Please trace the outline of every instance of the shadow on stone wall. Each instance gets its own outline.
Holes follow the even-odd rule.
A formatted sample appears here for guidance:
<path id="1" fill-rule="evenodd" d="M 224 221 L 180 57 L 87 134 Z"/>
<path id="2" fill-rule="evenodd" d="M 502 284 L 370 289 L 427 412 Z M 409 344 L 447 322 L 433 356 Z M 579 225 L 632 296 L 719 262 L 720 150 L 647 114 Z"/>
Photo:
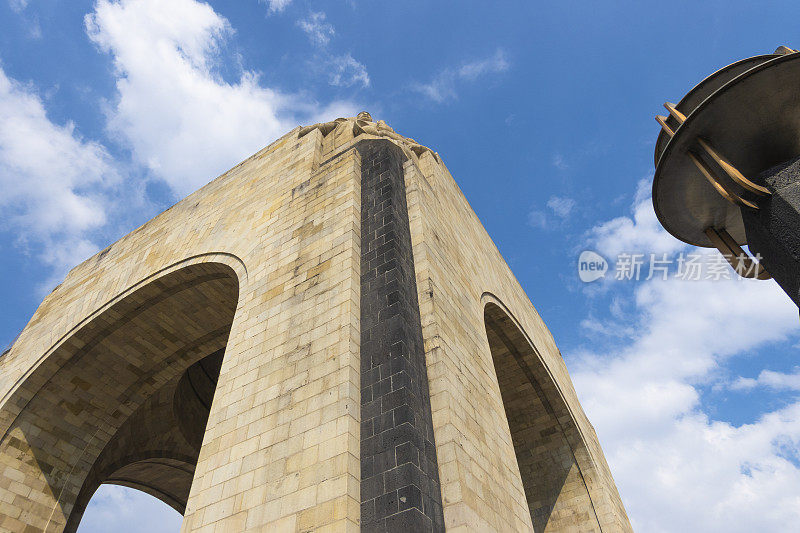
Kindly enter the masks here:
<path id="1" fill-rule="evenodd" d="M 15 472 L 20 488 L 13 505 L 21 511 L 20 518 L 33 531 L 75 531 L 92 494 L 103 483 L 115 483 L 143 490 L 183 513 L 195 469 L 210 406 L 238 300 L 238 280 L 232 268 L 218 263 L 201 263 L 178 269 L 141 287 L 88 322 L 50 354 L 26 380 L 5 408 L 15 405 L 19 412 L 0 442 L 0 461 Z"/>
<path id="2" fill-rule="evenodd" d="M 562 426 L 565 421 L 571 422 L 571 417 L 533 348 L 516 325 L 499 306 L 489 302 L 484 313 L 487 335 L 528 506 L 536 533 L 580 530 L 585 531 L 600 530 L 582 473 Z"/>

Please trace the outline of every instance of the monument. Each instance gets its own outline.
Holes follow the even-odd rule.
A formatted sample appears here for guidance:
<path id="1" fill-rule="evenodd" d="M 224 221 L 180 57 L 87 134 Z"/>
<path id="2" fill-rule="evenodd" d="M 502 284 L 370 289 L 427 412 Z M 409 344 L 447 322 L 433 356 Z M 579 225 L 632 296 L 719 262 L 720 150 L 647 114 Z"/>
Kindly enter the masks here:
<path id="1" fill-rule="evenodd" d="M 632 530 L 596 436 L 580 406 L 562 358 L 550 334 L 437 154 L 362 112 L 356 117 L 295 129 L 77 267 L 47 296 L 10 350 L 0 358 L 0 530 L 19 532 L 74 532 L 93 493 L 103 482 L 133 487 L 155 496 L 184 514 L 183 532 L 287 531 L 581 531 L 626 532 Z"/>
<path id="2" fill-rule="evenodd" d="M 782 45 L 772 54 L 756 56 L 733 63 L 712 74 L 685 95 L 678 104 L 665 103 L 669 115 L 656 117 L 662 128 L 656 143 L 655 156 L 656 169 L 652 197 L 656 213 L 663 226 L 674 236 L 692 245 L 717 248 L 737 273 L 745 277 L 775 280 L 796 304 L 800 307 L 800 88 L 800 53 Z M 762 260 L 754 261 L 740 246 L 745 245 Z"/>

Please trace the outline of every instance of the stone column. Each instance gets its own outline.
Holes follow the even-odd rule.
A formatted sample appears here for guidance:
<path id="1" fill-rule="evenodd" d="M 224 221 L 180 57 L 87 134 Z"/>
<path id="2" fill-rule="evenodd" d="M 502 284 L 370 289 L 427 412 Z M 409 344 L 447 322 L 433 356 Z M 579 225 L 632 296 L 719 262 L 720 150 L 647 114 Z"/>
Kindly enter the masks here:
<path id="1" fill-rule="evenodd" d="M 361 434 L 361 509 L 362 531 L 445 531 L 425 356 L 412 250 L 403 166 L 406 156 L 400 148 L 386 140 L 361 141 L 357 146 L 361 159 L 362 210 L 361 217 L 361 401 L 362 411 Z"/>
<path id="2" fill-rule="evenodd" d="M 764 172 L 760 177 L 759 183 L 763 183 L 772 194 L 759 200 L 759 210 L 742 208 L 742 215 L 745 227 L 748 245 L 752 254 L 759 254 L 767 271 L 798 306 L 800 306 L 800 157 Z"/>

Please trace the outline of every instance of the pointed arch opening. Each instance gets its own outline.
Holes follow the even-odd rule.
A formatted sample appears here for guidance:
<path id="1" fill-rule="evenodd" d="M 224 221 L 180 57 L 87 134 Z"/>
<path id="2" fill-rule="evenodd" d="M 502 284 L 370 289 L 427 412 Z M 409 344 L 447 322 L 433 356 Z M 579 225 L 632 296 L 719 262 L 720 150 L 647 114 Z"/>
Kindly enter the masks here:
<path id="1" fill-rule="evenodd" d="M 75 532 L 91 497 L 102 484 L 115 484 L 135 488 L 159 499 L 180 513 L 184 513 L 238 300 L 239 282 L 235 270 L 224 263 L 200 262 L 173 269 L 129 293 L 83 325 L 55 349 L 24 382 L 17 395 L 19 411 L 0 441 L 0 460 L 18 472 L 20 483 L 30 490 L 16 495 L 15 502 L 33 530 Z"/>
<path id="2" fill-rule="evenodd" d="M 488 302 L 484 308 L 485 327 L 504 409 L 528 508 L 535 532 L 588 531 L 599 531 L 600 527 L 580 464 L 576 457 L 576 451 L 580 454 L 586 450 L 575 450 L 583 445 L 577 433 L 573 419 L 554 382 L 528 338 L 506 311 L 496 303 Z"/>
<path id="3" fill-rule="evenodd" d="M 173 508 L 162 501 L 141 491 L 110 484 L 102 484 L 91 499 L 76 533 L 118 532 L 120 531 L 146 533 L 179 533 L 183 516 Z"/>

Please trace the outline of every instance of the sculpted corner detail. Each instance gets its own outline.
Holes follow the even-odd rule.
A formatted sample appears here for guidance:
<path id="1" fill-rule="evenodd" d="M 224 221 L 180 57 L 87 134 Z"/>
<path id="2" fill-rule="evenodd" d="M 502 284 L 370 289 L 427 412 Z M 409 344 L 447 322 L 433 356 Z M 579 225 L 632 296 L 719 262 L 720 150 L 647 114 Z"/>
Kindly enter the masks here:
<path id="1" fill-rule="evenodd" d="M 370 113 L 362 110 L 356 117 L 344 118 L 338 118 L 332 121 L 303 127 L 299 130 L 298 139 L 317 129 L 322 133 L 323 138 L 339 127 L 352 128 L 352 133 L 354 137 L 362 134 L 391 139 L 397 142 L 400 146 L 409 150 L 420 157 L 426 152 L 430 152 L 438 163 L 440 160 L 438 154 L 429 148 L 419 144 L 414 139 L 402 136 L 394 131 L 385 121 L 381 120 L 374 122 Z"/>

